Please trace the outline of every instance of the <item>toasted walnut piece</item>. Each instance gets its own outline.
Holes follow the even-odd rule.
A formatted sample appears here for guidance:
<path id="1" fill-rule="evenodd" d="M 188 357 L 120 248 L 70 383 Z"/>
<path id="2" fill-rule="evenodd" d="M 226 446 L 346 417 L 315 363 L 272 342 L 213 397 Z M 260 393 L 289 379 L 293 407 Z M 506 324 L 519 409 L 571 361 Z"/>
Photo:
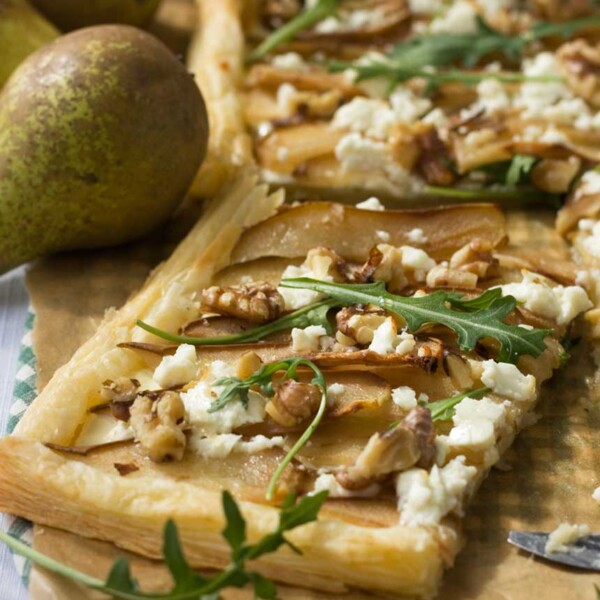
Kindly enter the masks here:
<path id="1" fill-rule="evenodd" d="M 237 378 L 244 379 L 249 377 L 262 367 L 263 361 L 254 351 L 250 351 L 243 354 L 237 361 L 235 370 Z"/>
<path id="2" fill-rule="evenodd" d="M 203 290 L 201 296 L 204 307 L 219 314 L 230 315 L 255 323 L 263 323 L 277 319 L 283 311 L 285 306 L 284 299 L 274 286 L 268 283 L 255 283 L 251 284 L 221 287 L 215 286 Z"/>
<path id="3" fill-rule="evenodd" d="M 121 377 L 116 380 L 107 380 L 103 382 L 100 394 L 103 400 L 110 403 L 110 409 L 113 416 L 120 420 L 127 421 L 130 417 L 130 408 L 134 401 L 138 393 L 140 387 L 140 383 L 137 379 Z"/>
<path id="4" fill-rule="evenodd" d="M 183 456 L 186 445 L 186 437 L 183 431 L 185 424 L 185 410 L 184 405 L 178 393 L 167 390 L 156 400 L 143 396 L 138 396 L 132 406 L 130 423 L 135 435 L 135 439 L 151 460 L 155 462 L 161 462 L 168 459 L 180 461 Z"/>
<path id="5" fill-rule="evenodd" d="M 417 170 L 430 185 L 447 186 L 451 185 L 456 179 L 456 173 L 450 168 L 451 162 L 450 152 L 446 144 L 439 138 L 437 128 L 433 127 L 417 136 L 416 141 L 420 151 L 419 159 L 417 165 Z"/>
<path id="6" fill-rule="evenodd" d="M 428 272 L 426 278 L 426 283 L 428 287 L 446 287 L 469 288 L 475 288 L 477 285 L 478 276 L 471 272 L 459 270 L 437 265 Z"/>
<path id="7" fill-rule="evenodd" d="M 384 310 L 379 308 L 360 305 L 355 305 L 343 308 L 336 314 L 337 330 L 363 346 L 372 342 L 375 330 L 386 320 L 387 315 Z"/>
<path id="8" fill-rule="evenodd" d="M 357 270 L 351 276 L 353 282 L 358 283 L 367 283 L 373 281 L 373 277 L 376 271 L 383 259 L 383 254 L 377 247 L 373 247 L 370 252 L 367 261 Z"/>
<path id="9" fill-rule="evenodd" d="M 435 435 L 435 430 L 430 410 L 424 407 L 418 406 L 412 409 L 403 421 L 403 425 L 414 433 L 420 450 L 420 457 L 415 466 L 427 469 L 433 465 L 436 456 Z"/>
<path id="10" fill-rule="evenodd" d="M 389 139 L 390 150 L 394 161 L 408 171 L 413 171 L 419 157 L 419 146 L 416 142 L 416 136 L 411 126 L 401 123 L 396 123 L 392 129 Z"/>
<path id="11" fill-rule="evenodd" d="M 334 251 L 325 247 L 317 247 L 308 251 L 304 266 L 308 269 L 319 279 L 323 279 L 327 276 L 331 277 L 334 282 L 342 283 L 347 281 L 346 272 L 346 263 L 344 259 Z"/>
<path id="12" fill-rule="evenodd" d="M 321 390 L 315 385 L 291 380 L 287 380 L 278 387 L 275 395 L 267 404 L 265 409 L 274 421 L 283 426 L 288 427 L 292 427 L 298 425 L 316 413 L 321 400 Z"/>
<path id="13" fill-rule="evenodd" d="M 343 487 L 349 490 L 361 490 L 389 474 L 406 470 L 416 465 L 426 468 L 432 465 L 436 450 L 434 442 L 435 435 L 430 410 L 421 407 L 417 407 L 409 412 L 403 421 L 394 427 L 383 432 L 375 434 L 371 437 L 353 465 L 337 473 L 336 478 Z"/>
<path id="14" fill-rule="evenodd" d="M 566 74 L 568 86 L 578 95 L 597 108 L 600 108 L 600 44 L 592 45 L 584 39 L 578 39 L 563 44 L 558 50 L 556 55 Z"/>
<path id="15" fill-rule="evenodd" d="M 377 281 L 383 281 L 387 283 L 387 287 L 389 291 L 396 293 L 402 290 L 409 284 L 403 268 L 402 261 L 402 249 L 386 244 L 379 244 L 377 247 L 378 251 L 382 253 L 382 258 L 373 274 L 373 279 Z"/>
<path id="16" fill-rule="evenodd" d="M 480 278 L 496 275 L 498 269 L 498 261 L 492 255 L 493 247 L 491 243 L 487 240 L 476 238 L 455 252 L 452 256 L 449 262 L 450 268 L 473 273 Z"/>

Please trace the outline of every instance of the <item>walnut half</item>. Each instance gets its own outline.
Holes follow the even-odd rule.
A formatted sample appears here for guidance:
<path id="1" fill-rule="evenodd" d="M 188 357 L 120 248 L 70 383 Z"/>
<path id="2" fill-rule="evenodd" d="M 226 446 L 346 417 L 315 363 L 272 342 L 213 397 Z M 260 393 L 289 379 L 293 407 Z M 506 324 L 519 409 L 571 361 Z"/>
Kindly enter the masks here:
<path id="1" fill-rule="evenodd" d="M 156 400 L 146 396 L 138 396 L 130 409 L 131 416 L 130 423 L 135 435 L 136 440 L 151 460 L 155 462 L 161 462 L 168 459 L 173 460 L 181 460 L 185 450 L 187 440 L 182 428 L 186 426 L 184 405 L 178 393 L 170 391 L 165 391 Z"/>
<path id="2" fill-rule="evenodd" d="M 321 390 L 315 385 L 308 383 L 298 382 L 294 380 L 287 380 L 278 387 L 275 395 L 266 405 L 265 410 L 275 422 L 285 427 L 293 427 L 300 424 L 317 412 L 321 399 Z"/>
<path id="3" fill-rule="evenodd" d="M 237 317 L 255 323 L 264 323 L 277 319 L 284 310 L 285 303 L 283 297 L 271 284 L 263 282 L 246 285 L 239 285 L 222 287 L 214 286 L 202 291 L 202 302 L 205 308 L 221 314 Z"/>

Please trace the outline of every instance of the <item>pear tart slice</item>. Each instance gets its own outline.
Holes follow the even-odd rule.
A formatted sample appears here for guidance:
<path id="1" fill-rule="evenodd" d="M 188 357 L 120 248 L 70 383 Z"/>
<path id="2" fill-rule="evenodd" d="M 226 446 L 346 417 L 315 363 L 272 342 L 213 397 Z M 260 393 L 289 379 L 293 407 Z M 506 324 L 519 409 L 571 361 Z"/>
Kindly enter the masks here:
<path id="1" fill-rule="evenodd" d="M 513 2 L 491 4 L 482 0 L 457 0 L 453 2 L 421 2 L 417 0 L 307 0 L 248 2 L 201 0 L 200 28 L 188 62 L 208 101 L 213 136 L 207 166 L 201 173 L 196 193 L 211 193 L 241 164 L 257 167 L 263 180 L 292 190 L 299 198 L 316 197 L 360 200 L 373 196 L 415 204 L 443 199 L 481 201 L 483 189 L 495 201 L 520 205 L 536 202 L 557 206 L 565 198 L 580 175 L 600 162 L 600 95 L 596 73 L 600 60 L 600 51 L 596 42 L 600 11 L 593 3 Z"/>
<path id="2" fill-rule="evenodd" d="M 0 509 L 40 523 L 111 543 L 146 557 L 160 558 L 163 523 L 170 517 L 177 523 L 187 558 L 194 568 L 224 568 L 229 553 L 220 533 L 223 523 L 219 494 L 226 488 L 236 497 L 248 525 L 248 540 L 255 540 L 274 529 L 283 500 L 289 492 L 304 496 L 327 490 L 328 498 L 317 521 L 295 529 L 288 537 L 302 555 L 286 547 L 257 561 L 257 570 L 274 580 L 342 595 L 352 588 L 403 597 L 431 598 L 462 544 L 460 521 L 470 496 L 522 427 L 539 398 L 541 386 L 568 357 L 560 344 L 573 320 L 592 305 L 583 289 L 570 280 L 564 264 L 558 279 L 533 255 L 516 258 L 507 241 L 504 217 L 494 205 L 464 205 L 432 210 L 394 211 L 372 210 L 329 203 L 281 206 L 282 199 L 244 175 L 229 186 L 165 264 L 153 274 L 144 288 L 119 311 L 109 316 L 97 332 L 56 375 L 26 413 L 14 434 L 0 441 Z"/>

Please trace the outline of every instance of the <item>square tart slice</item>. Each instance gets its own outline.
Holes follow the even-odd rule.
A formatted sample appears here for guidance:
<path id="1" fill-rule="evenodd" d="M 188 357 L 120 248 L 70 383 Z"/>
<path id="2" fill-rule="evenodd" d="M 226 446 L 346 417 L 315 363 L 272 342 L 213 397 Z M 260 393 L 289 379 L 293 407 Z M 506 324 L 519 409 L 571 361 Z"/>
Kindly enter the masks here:
<path id="1" fill-rule="evenodd" d="M 257 47 L 312 5 L 309 1 L 200 1 L 200 27 L 188 61 L 207 100 L 212 130 L 208 162 L 198 178 L 197 194 L 212 194 L 239 164 L 256 166 L 263 181 L 285 186 L 299 197 L 361 199 L 373 195 L 412 204 L 444 198 L 480 200 L 482 189 L 487 189 L 492 200 L 504 203 L 559 202 L 584 170 L 600 161 L 600 96 L 595 74 L 600 56 L 593 37 L 600 10 L 591 3 L 576 3 L 559 9 L 558 3 L 532 2 L 493 8 L 481 0 L 438 3 L 397 0 L 340 0 L 336 13 L 253 60 Z M 563 36 L 542 39 L 509 57 L 501 52 L 547 21 L 557 26 L 570 20 L 579 23 Z M 498 52 L 477 51 L 488 41 Z M 496 32 L 484 31 L 483 21 Z M 505 46 L 497 48 L 498 39 L 505 39 Z"/>
<path id="2" fill-rule="evenodd" d="M 232 491 L 247 521 L 250 541 L 274 529 L 282 501 L 290 490 L 300 495 L 328 489 L 329 495 L 317 521 L 292 531 L 289 537 L 303 555 L 283 549 L 258 561 L 257 569 L 273 580 L 341 595 L 352 588 L 397 597 L 431 598 L 462 545 L 461 518 L 470 496 L 525 423 L 539 396 L 541 386 L 567 358 L 560 343 L 573 319 L 591 305 L 583 289 L 573 284 L 575 269 L 570 263 L 543 265 L 507 245 L 504 215 L 493 205 L 463 205 L 427 210 L 397 211 L 368 210 L 327 202 L 281 207 L 282 193 L 270 194 L 247 175 L 231 185 L 139 293 L 103 323 L 98 331 L 55 376 L 29 409 L 13 435 L 0 441 L 0 509 L 42 524 L 101 540 L 150 558 L 161 558 L 162 527 L 169 517 L 177 521 L 188 560 L 196 568 L 223 568 L 230 557 L 220 533 L 224 524 L 219 496 L 224 488 Z M 224 401 L 223 377 L 244 381 L 264 365 L 299 358 L 298 381 L 284 380 L 281 370 L 263 386 L 251 386 L 246 397 L 232 394 Z M 274 473 L 324 405 L 322 420 L 276 481 Z M 316 393 L 307 365 L 325 378 L 326 402 Z M 326 292 L 280 283 L 290 279 L 328 287 Z M 363 293 L 359 301 L 339 299 L 340 288 L 347 294 Z M 269 335 L 250 342 L 258 327 L 268 328 Z M 532 296 L 517 305 L 506 293 Z M 275 493 L 266 501 L 269 484 Z M 286 328 L 274 327 L 283 318 Z"/>

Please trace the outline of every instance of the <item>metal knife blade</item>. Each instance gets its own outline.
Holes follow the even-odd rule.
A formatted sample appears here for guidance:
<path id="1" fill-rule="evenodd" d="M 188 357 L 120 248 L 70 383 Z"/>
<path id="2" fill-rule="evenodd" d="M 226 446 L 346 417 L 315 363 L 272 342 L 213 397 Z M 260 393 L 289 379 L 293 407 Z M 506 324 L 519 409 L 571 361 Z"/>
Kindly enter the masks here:
<path id="1" fill-rule="evenodd" d="M 546 553 L 545 547 L 549 534 L 541 532 L 531 532 L 509 531 L 508 542 L 524 550 L 532 553 L 547 560 L 563 564 L 572 567 L 593 571 L 600 572 L 600 535 L 592 535 L 581 538 L 570 547 L 568 552 L 558 552 Z"/>

